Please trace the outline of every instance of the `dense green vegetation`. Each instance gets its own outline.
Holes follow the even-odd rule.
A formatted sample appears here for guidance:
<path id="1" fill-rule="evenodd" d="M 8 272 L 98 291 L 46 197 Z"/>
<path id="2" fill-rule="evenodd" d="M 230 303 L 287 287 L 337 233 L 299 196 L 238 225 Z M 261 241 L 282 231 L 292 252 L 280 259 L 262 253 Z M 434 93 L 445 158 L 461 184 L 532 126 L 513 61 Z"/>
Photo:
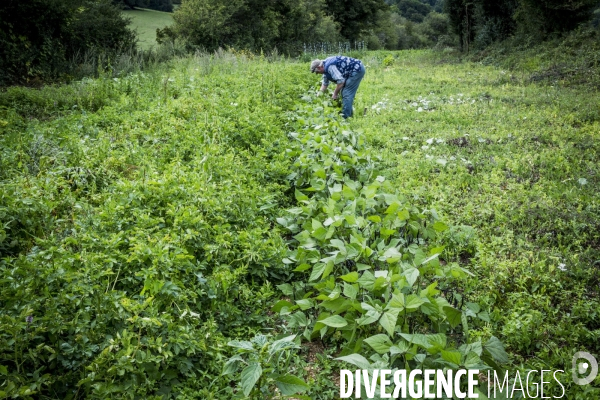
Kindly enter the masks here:
<path id="1" fill-rule="evenodd" d="M 127 28 L 127 23 L 119 9 L 112 4 L 110 0 L 33 0 L 29 1 L 7 0 L 0 5 L 0 87 L 16 83 L 21 84 L 41 85 L 45 81 L 55 79 L 65 80 L 69 74 L 76 75 L 78 69 L 86 55 L 96 59 L 102 54 L 113 56 L 120 51 L 133 48 L 136 36 Z"/>
<path id="2" fill-rule="evenodd" d="M 450 19 L 455 33 L 459 34 L 461 49 L 468 51 L 472 48 L 479 49 L 483 48 L 494 42 L 502 40 L 516 35 L 521 41 L 534 42 L 539 42 L 559 33 L 571 31 L 582 23 L 591 19 L 593 14 L 593 10 L 600 8 L 600 2 L 596 0 L 565 1 L 559 0 L 509 0 L 494 2 L 479 0 L 445 0 L 444 7 Z"/>
<path id="3" fill-rule="evenodd" d="M 241 52 L 218 52 L 177 59 L 126 75 L 100 71 L 100 77 L 42 90 L 11 88 L 0 94 L 0 392 L 3 397 L 48 398 L 268 398 L 299 393 L 313 399 L 333 399 L 339 392 L 335 379 L 341 367 L 439 368 L 562 369 L 568 398 L 596 398 L 597 386 L 576 386 L 570 381 L 571 356 L 580 349 L 599 354 L 598 144 L 600 109 L 597 31 L 585 30 L 548 44 L 509 53 L 500 45 L 466 62 L 448 51 L 358 52 L 368 69 L 355 103 L 356 117 L 348 123 L 341 121 L 333 103 L 313 96 L 319 85 L 304 63 Z"/>

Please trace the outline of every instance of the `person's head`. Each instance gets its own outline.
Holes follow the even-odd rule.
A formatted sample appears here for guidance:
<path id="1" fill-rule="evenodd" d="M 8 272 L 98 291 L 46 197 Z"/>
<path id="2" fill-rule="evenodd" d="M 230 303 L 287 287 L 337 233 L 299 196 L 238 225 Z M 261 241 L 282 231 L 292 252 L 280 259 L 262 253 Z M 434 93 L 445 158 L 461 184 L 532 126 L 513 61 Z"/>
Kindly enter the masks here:
<path id="1" fill-rule="evenodd" d="M 324 65 L 322 60 L 318 59 L 311 61 L 310 71 L 313 73 L 322 74 L 324 73 Z"/>

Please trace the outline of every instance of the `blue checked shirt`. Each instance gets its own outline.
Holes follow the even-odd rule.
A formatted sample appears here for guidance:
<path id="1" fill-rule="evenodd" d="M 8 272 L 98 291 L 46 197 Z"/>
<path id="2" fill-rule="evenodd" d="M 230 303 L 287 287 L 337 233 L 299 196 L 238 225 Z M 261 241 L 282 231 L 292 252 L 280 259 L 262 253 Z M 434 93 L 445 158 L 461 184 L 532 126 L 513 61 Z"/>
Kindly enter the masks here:
<path id="1" fill-rule="evenodd" d="M 350 57 L 342 56 L 333 56 L 324 60 L 324 72 L 322 82 L 323 86 L 328 86 L 331 81 L 335 82 L 338 84 L 343 83 L 356 72 L 360 70 L 362 64 L 361 61 Z"/>

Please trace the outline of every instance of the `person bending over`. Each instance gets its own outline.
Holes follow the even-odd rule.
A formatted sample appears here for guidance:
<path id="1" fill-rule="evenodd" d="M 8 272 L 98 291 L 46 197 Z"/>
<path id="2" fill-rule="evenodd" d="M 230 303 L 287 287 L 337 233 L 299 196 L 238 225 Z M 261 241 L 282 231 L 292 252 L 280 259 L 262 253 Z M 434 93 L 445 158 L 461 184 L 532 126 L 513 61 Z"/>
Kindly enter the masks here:
<path id="1" fill-rule="evenodd" d="M 342 97 L 342 117 L 347 118 L 353 116 L 353 101 L 361 81 L 365 74 L 365 68 L 363 64 L 360 60 L 344 56 L 334 56 L 321 60 L 318 59 L 311 62 L 310 72 L 324 75 L 323 76 L 320 92 L 326 92 L 330 82 L 335 82 L 337 85 L 332 95 L 332 99 L 338 99 L 340 92 Z"/>

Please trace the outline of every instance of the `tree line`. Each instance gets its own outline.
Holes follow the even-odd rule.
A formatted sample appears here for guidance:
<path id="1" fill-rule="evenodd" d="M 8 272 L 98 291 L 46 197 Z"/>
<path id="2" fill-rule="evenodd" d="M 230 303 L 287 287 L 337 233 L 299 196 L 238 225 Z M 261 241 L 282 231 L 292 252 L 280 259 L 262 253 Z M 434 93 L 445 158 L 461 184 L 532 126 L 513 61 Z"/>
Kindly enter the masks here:
<path id="1" fill-rule="evenodd" d="M 289 55 L 297 55 L 306 43 L 350 41 L 364 41 L 369 49 L 400 49 L 409 48 L 459 46 L 466 51 L 487 46 L 491 43 L 515 35 L 524 35 L 530 40 L 542 40 L 558 32 L 568 31 L 592 16 L 592 11 L 600 6 L 600 0 L 502 0 L 498 1 L 476 0 L 27 0 L 3 0 L 0 4 L 0 86 L 39 78 L 58 77 L 66 72 L 73 59 L 89 51 L 116 52 L 135 47 L 135 36 L 121 10 L 125 8 L 151 8 L 173 12 L 174 25 L 158 32 L 158 40 L 184 43 L 190 49 L 216 50 L 219 46 L 269 51 L 275 49 Z M 174 3 L 180 6 L 174 11 Z"/>
<path id="2" fill-rule="evenodd" d="M 544 40 L 552 35 L 571 30 L 592 17 L 592 12 L 600 6 L 600 0 L 506 0 L 498 1 L 476 0 L 445 0 L 445 11 L 449 17 L 453 31 L 458 35 L 461 48 L 466 51 L 475 48 L 483 48 L 494 42 L 516 35 L 533 42 Z"/>

